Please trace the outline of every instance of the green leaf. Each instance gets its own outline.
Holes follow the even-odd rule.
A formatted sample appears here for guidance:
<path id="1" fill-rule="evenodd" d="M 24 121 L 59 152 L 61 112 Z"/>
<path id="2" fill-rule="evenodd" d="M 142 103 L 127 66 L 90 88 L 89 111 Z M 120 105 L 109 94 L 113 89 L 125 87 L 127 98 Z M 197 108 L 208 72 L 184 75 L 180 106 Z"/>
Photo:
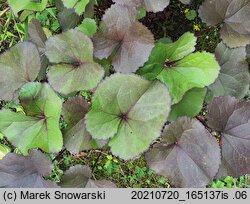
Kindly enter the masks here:
<path id="1" fill-rule="evenodd" d="M 48 75 L 48 80 L 52 87 L 58 92 L 62 94 L 67 95 L 74 92 L 84 90 L 89 90 L 95 88 L 104 76 L 104 71 L 102 67 L 98 64 L 93 61 L 93 45 L 91 39 L 87 37 L 84 33 L 78 30 L 70 30 L 64 33 L 51 37 L 46 43 L 46 55 L 51 63 L 53 63 L 53 65 L 49 67 Z"/>
<path id="2" fill-rule="evenodd" d="M 95 20 L 89 18 L 85 18 L 83 21 L 77 28 L 78 29 L 83 32 L 87 35 L 89 36 L 87 37 L 94 37 L 92 36 L 96 33 L 97 29 L 97 26 Z"/>
<path id="3" fill-rule="evenodd" d="M 197 115 L 201 110 L 203 106 L 203 103 L 207 90 L 206 88 L 194 88 L 185 93 L 185 94 L 180 102 L 176 104 L 171 107 L 171 112 L 169 118 L 170 121 L 176 120 L 178 117 L 185 116 L 193 117 Z"/>
<path id="4" fill-rule="evenodd" d="M 82 15 L 84 12 L 86 7 L 90 0 L 63 0 L 64 6 L 67 8 L 74 8 L 75 12 L 79 15 Z"/>
<path id="5" fill-rule="evenodd" d="M 167 89 L 163 84 L 158 81 L 151 82 L 132 74 L 117 74 L 113 75 L 98 86 L 92 101 L 92 107 L 86 118 L 86 125 L 87 129 L 95 139 L 111 139 L 110 144 L 112 153 L 123 159 L 131 159 L 143 152 L 146 151 L 153 140 L 160 136 L 160 131 L 166 120 L 170 110 L 170 97 Z"/>
<path id="6" fill-rule="evenodd" d="M 4 156 L 10 152 L 11 150 L 9 147 L 3 144 L 0 144 L 0 160 L 2 160 Z"/>
<path id="7" fill-rule="evenodd" d="M 194 20 L 197 16 L 197 12 L 194 10 L 190 10 L 189 12 L 185 14 L 186 18 L 189 20 Z"/>
<path id="8" fill-rule="evenodd" d="M 157 78 L 168 86 L 172 97 L 172 104 L 175 104 L 179 102 L 187 91 L 195 87 L 199 88 L 203 88 L 213 83 L 217 77 L 219 72 L 220 67 L 213 54 L 208 53 L 204 52 L 200 52 L 192 53 L 195 48 L 196 39 L 193 34 L 189 33 L 185 33 L 178 41 L 169 44 L 157 43 L 155 47 L 152 52 L 151 56 L 149 60 L 137 73 L 141 75 L 150 80 Z"/>
<path id="9" fill-rule="evenodd" d="M 43 84 L 31 82 L 24 85 L 20 91 L 20 100 L 23 107 L 27 115 L 25 115 L 21 112 L 13 112 L 9 110 L 4 110 L 0 111 L 0 130 L 7 138 L 14 145 L 24 154 L 28 155 L 28 150 L 34 148 L 40 148 L 46 152 L 58 152 L 62 147 L 62 135 L 59 126 L 59 122 L 62 104 L 62 101 L 48 84 Z"/>
<path id="10" fill-rule="evenodd" d="M 143 8 L 138 8 L 137 11 L 138 11 L 137 18 L 135 19 L 139 20 L 145 17 L 146 15 L 146 10 Z"/>
<path id="11" fill-rule="evenodd" d="M 150 80 L 152 80 L 156 79 L 158 75 L 164 68 L 165 62 L 170 63 L 170 62 L 174 62 L 183 58 L 194 51 L 195 51 L 196 39 L 192 33 L 186 32 L 188 33 L 183 34 L 176 42 L 169 42 L 165 40 L 161 40 L 161 38 L 156 44 L 154 48 L 148 61 L 143 67 L 143 68 L 138 71 L 138 75 L 139 74 Z"/>
<path id="12" fill-rule="evenodd" d="M 8 3 L 14 13 L 16 14 L 20 11 L 24 10 L 41 11 L 45 9 L 48 2 L 48 0 L 41 0 L 41 2 L 35 2 L 31 0 L 8 0 Z"/>
<path id="13" fill-rule="evenodd" d="M 40 70 L 41 63 L 40 62 L 40 56 L 38 50 L 35 45 L 29 42 L 25 42 L 14 45 L 11 49 L 0 55 L 0 98 L 6 101 L 13 101 L 17 100 L 18 96 L 18 91 L 25 83 L 33 81 L 36 79 Z"/>

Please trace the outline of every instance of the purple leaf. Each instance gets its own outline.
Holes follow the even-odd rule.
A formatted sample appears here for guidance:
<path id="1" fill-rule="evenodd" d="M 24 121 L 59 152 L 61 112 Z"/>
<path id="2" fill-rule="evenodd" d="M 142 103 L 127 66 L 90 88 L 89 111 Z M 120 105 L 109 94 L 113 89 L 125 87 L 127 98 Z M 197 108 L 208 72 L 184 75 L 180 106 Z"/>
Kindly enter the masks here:
<path id="1" fill-rule="evenodd" d="M 95 88 L 101 80 L 103 78 L 104 72 L 103 68 L 98 64 L 93 61 L 93 44 L 90 38 L 86 36 L 83 32 L 75 29 L 50 37 L 46 43 L 46 55 L 52 64 L 49 68 L 49 70 L 47 74 L 49 82 L 54 89 L 58 92 L 64 95 L 68 95 L 75 92 L 83 90 L 89 90 Z"/>
<path id="2" fill-rule="evenodd" d="M 73 153 L 77 153 L 80 151 L 87 150 L 95 148 L 99 148 L 96 142 L 92 139 L 91 135 L 87 132 L 84 119 L 85 115 L 88 111 L 89 109 L 89 105 L 87 101 L 82 97 L 81 96 L 77 96 L 69 99 L 63 104 L 62 114 L 66 123 L 67 123 L 67 128 L 63 131 L 64 143 L 65 147 L 71 152 Z"/>
<path id="3" fill-rule="evenodd" d="M 47 181 L 42 177 L 47 176 L 51 173 L 53 166 L 50 160 L 43 154 L 39 151 L 35 150 L 30 150 L 30 156 L 25 156 L 19 155 L 12 153 L 8 153 L 0 162 L 0 187 L 5 188 L 57 188 L 58 186 L 54 183 L 50 181 Z"/>
<path id="4" fill-rule="evenodd" d="M 250 19 L 250 0 L 205 0 L 201 6 L 199 10 L 199 15 L 203 22 L 213 26 L 217 26 L 219 24 L 224 23 L 224 24 L 221 30 L 221 37 L 224 43 L 225 43 L 231 48 L 243 46 L 247 45 L 250 41 L 250 25 L 249 27 Z"/>
<path id="5" fill-rule="evenodd" d="M 209 126 L 221 134 L 222 162 L 217 177 L 223 177 L 228 176 L 238 177 L 245 174 L 250 173 L 250 114 L 250 103 L 238 100 L 230 96 L 225 97 L 218 97 L 214 99 L 212 103 L 208 107 L 208 113 L 207 117 Z"/>
<path id="6" fill-rule="evenodd" d="M 146 159 L 147 163 L 151 169 L 164 176 L 172 182 L 177 187 L 203 187 L 210 183 L 216 174 L 220 164 L 220 151 L 219 146 L 216 140 L 205 128 L 198 120 L 185 117 L 183 117 L 167 126 L 162 134 L 162 139 L 161 143 L 155 144 L 150 152 L 146 153 Z"/>
<path id="7" fill-rule="evenodd" d="M 38 80 L 44 80 L 46 77 L 46 72 L 49 62 L 46 56 L 45 55 L 45 43 L 47 39 L 47 38 L 39 21 L 35 19 L 32 19 L 29 24 L 28 31 L 29 36 L 28 41 L 32 42 L 33 43 L 37 46 L 40 54 L 41 60 L 41 67 L 40 71 L 38 75 Z"/>
<path id="8" fill-rule="evenodd" d="M 80 165 L 75 165 L 77 166 L 70 167 L 70 169 L 65 172 L 61 180 L 60 185 L 61 187 L 66 188 L 115 188 L 116 186 L 115 184 L 109 181 L 105 180 L 95 181 L 91 179 L 90 179 L 92 175 L 91 169 L 89 167 Z"/>
<path id="9" fill-rule="evenodd" d="M 147 61 L 149 57 L 154 46 L 154 38 L 152 33 L 142 24 L 135 20 L 134 10 L 131 8 L 118 5 L 113 5 L 105 14 L 101 23 L 99 30 L 94 37 L 94 55 L 98 58 L 102 59 L 105 58 L 112 57 L 112 64 L 117 72 L 127 73 L 134 72 Z M 115 21 L 112 19 L 118 19 Z"/>
<path id="10" fill-rule="evenodd" d="M 33 81 L 36 79 L 40 70 L 41 63 L 40 62 L 40 58 L 38 50 L 34 44 L 29 42 L 24 42 L 16 45 L 11 48 L 5 52 L 0 56 L 0 95 L 2 100 L 9 101 L 13 101 L 17 100 L 19 90 L 25 83 Z"/>

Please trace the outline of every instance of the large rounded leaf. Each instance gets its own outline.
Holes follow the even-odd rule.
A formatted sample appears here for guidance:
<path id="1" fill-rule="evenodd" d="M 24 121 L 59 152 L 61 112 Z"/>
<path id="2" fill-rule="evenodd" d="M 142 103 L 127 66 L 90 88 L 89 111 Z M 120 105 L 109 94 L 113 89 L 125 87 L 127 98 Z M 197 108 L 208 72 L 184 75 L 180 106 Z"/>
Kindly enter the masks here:
<path id="1" fill-rule="evenodd" d="M 158 42 L 153 50 L 149 60 L 137 73 L 141 75 L 150 80 L 158 79 L 167 85 L 170 91 L 172 98 L 172 103 L 175 104 L 179 102 L 183 97 L 186 92 L 193 88 L 203 88 L 213 83 L 218 76 L 220 67 L 215 58 L 213 54 L 208 53 L 204 52 L 200 52 L 192 53 L 195 49 L 196 39 L 193 34 L 189 33 L 185 33 L 180 39 L 173 43 L 164 43 Z"/>
<path id="2" fill-rule="evenodd" d="M 20 92 L 20 100 L 23 107 L 27 115 L 25 115 L 21 112 L 13 112 L 9 110 L 4 110 L 0 111 L 0 130 L 7 138 L 10 142 L 17 146 L 20 151 L 24 154 L 28 154 L 28 150 L 32 148 L 40 148 L 44 151 L 49 152 L 58 152 L 62 147 L 62 135 L 59 126 L 59 121 L 61 110 L 62 105 L 62 101 L 48 84 L 32 83 L 28 83 L 23 86 Z"/>
<path id="3" fill-rule="evenodd" d="M 92 149 L 98 147 L 97 143 L 91 138 L 90 134 L 86 130 L 84 118 L 89 109 L 89 105 L 87 101 L 82 97 L 81 96 L 77 96 L 67 100 L 63 105 L 62 114 L 66 123 L 67 123 L 67 128 L 63 131 L 64 143 L 65 147 L 71 152 L 73 153 L 77 153 L 80 151 Z"/>
<path id="4" fill-rule="evenodd" d="M 164 176 L 170 180 L 176 187 L 184 187 L 188 188 L 195 187 L 203 187 L 210 183 L 216 174 L 220 164 L 220 151 L 219 146 L 216 140 L 198 120 L 185 117 L 183 117 L 167 126 L 166 127 L 162 135 L 162 139 L 161 143 L 154 145 L 152 150 L 146 154 L 146 159 L 147 163 L 151 169 Z"/>
<path id="5" fill-rule="evenodd" d="M 250 103 L 237 100 L 233 97 L 228 96 L 226 97 L 218 97 L 214 99 L 212 103 L 208 107 L 208 113 L 207 117 L 208 121 L 208 126 L 221 133 L 222 157 L 222 164 L 220 167 L 217 177 L 224 177 L 228 176 L 238 177 L 242 175 L 250 173 L 250 114 Z"/>
<path id="6" fill-rule="evenodd" d="M 18 91 L 25 83 L 33 81 L 36 79 L 40 70 L 41 63 L 40 62 L 40 58 L 38 50 L 35 45 L 29 42 L 23 42 L 25 43 L 20 43 L 16 45 L 1 55 L 0 56 L 0 98 L 7 101 L 17 100 L 18 95 Z"/>
<path id="7" fill-rule="evenodd" d="M 207 88 L 210 90 L 209 95 L 212 98 L 218 96 L 229 96 L 227 95 L 233 96 L 237 98 L 243 98 L 246 94 L 249 88 L 250 76 L 249 77 L 248 65 L 246 61 L 246 52 L 245 47 L 230 49 L 224 43 L 219 43 L 215 51 L 215 54 L 218 61 L 221 66 L 220 74 L 214 83 Z"/>
<path id="8" fill-rule="evenodd" d="M 75 165 L 77 166 L 70 167 L 70 169 L 66 171 L 62 178 L 60 183 L 59 185 L 64 188 L 116 188 L 116 185 L 110 181 L 104 180 L 97 181 L 90 179 L 92 175 L 92 173 L 89 167 L 80 165 Z"/>
<path id="9" fill-rule="evenodd" d="M 167 118 L 170 108 L 170 97 L 167 88 L 161 83 L 157 81 L 153 82 L 145 80 L 135 75 L 129 74 L 116 74 L 104 81 L 97 89 L 92 101 L 93 102 L 92 107 L 86 118 L 86 123 L 87 129 L 95 139 L 107 139 L 112 138 L 109 144 L 111 148 L 112 153 L 124 159 L 130 159 L 147 150 L 152 141 L 159 137 L 161 129 Z"/>
<path id="10" fill-rule="evenodd" d="M 48 176 L 52 172 L 53 166 L 49 158 L 48 158 L 43 154 L 39 151 L 35 150 L 31 150 L 29 156 L 25 157 L 26 156 L 19 155 L 12 153 L 8 153 L 0 162 L 0 187 L 3 188 L 59 188 L 56 184 L 50 181 L 46 181 L 43 177 Z"/>
<path id="11" fill-rule="evenodd" d="M 250 0 L 205 0 L 201 6 L 199 10 L 199 14 L 203 22 L 204 22 L 210 25 L 216 26 L 221 23 L 224 23 L 223 27 L 221 31 L 221 38 L 228 46 L 233 47 L 238 47 L 247 45 L 250 41 L 250 25 L 249 27 L 250 19 Z"/>
<path id="12" fill-rule="evenodd" d="M 136 16 L 135 9 L 128 7 L 122 7 L 118 5 L 114 5 L 108 10 L 104 16 L 100 26 L 99 30 L 94 37 L 94 53 L 96 57 L 101 59 L 111 57 L 112 59 L 112 64 L 117 72 L 127 73 L 134 72 L 147 61 L 154 46 L 154 38 L 152 33 L 143 25 L 135 20 Z M 112 20 L 116 18 L 116 21 Z"/>
<path id="13" fill-rule="evenodd" d="M 47 75 L 49 82 L 53 88 L 57 91 L 62 94 L 67 95 L 73 92 L 83 90 L 89 90 L 95 88 L 102 78 L 104 74 L 103 68 L 98 64 L 93 61 L 93 45 L 90 39 L 82 32 L 78 30 L 70 30 L 63 33 L 52 37 L 47 40 L 46 45 L 46 55 L 51 63 L 55 64 L 49 67 L 49 71 Z"/>

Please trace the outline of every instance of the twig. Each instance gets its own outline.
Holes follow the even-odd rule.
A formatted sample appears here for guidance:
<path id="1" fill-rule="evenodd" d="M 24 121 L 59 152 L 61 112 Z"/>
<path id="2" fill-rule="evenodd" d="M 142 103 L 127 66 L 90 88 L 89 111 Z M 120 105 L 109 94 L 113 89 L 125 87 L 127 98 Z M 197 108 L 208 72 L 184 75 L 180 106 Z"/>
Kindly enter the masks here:
<path id="1" fill-rule="evenodd" d="M 100 158 L 102 153 L 100 152 L 99 151 L 98 156 L 92 168 L 92 172 L 94 172 L 95 169 L 98 164 Z"/>
<path id="2" fill-rule="evenodd" d="M 7 12 L 11 9 L 8 7 L 0 13 L 0 18 Z"/>
<path id="3" fill-rule="evenodd" d="M 58 154 L 52 161 L 53 162 L 59 158 L 66 150 L 66 148 L 65 148 L 61 150 Z"/>

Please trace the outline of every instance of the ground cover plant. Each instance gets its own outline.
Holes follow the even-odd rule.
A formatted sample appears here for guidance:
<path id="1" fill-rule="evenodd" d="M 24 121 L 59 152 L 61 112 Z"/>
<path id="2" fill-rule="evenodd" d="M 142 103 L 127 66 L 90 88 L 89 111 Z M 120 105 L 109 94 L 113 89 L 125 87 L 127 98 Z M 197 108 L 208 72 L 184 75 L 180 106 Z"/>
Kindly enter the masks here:
<path id="1" fill-rule="evenodd" d="M 250 187 L 250 144 L 249 61 L 250 31 L 248 26 L 250 17 L 250 0 L 191 1 L 177 0 L 146 1 L 128 0 L 99 1 L 91 0 L 44 0 L 36 2 L 27 0 L 23 3 L 14 0 L 10 0 L 4 4 L 0 16 L 7 16 L 4 21 L 14 21 L 13 32 L 18 32 L 19 38 L 11 38 L 9 26 L 1 32 L 0 79 L 0 130 L 1 136 L 0 153 L 0 187 L 68 187 L 73 188 L 106 187 Z"/>

